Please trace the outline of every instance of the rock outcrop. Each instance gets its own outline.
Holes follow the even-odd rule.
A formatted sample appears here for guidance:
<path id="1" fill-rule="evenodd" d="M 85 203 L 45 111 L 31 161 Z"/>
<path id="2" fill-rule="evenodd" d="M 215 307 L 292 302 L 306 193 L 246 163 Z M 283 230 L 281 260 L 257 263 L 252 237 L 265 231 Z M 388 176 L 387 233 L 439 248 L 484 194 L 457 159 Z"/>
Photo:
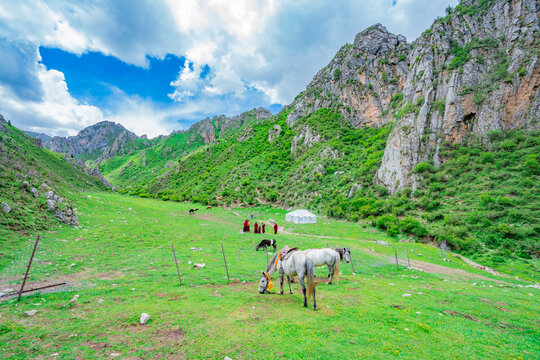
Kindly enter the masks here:
<path id="1" fill-rule="evenodd" d="M 79 225 L 78 217 L 72 207 L 65 203 L 65 199 L 59 196 L 52 191 L 48 191 L 46 194 L 47 202 L 47 207 L 54 215 L 58 220 L 65 224 L 75 226 Z"/>
<path id="2" fill-rule="evenodd" d="M 409 64 L 407 55 L 410 49 L 405 36 L 390 34 L 384 26 L 376 24 L 357 35 L 353 44 L 347 44 L 341 48 L 330 63 L 316 75 L 306 88 L 291 105 L 292 109 L 287 118 L 287 124 L 292 127 L 300 117 L 311 114 L 322 108 L 331 108 L 340 113 L 354 126 L 379 126 L 389 121 L 389 113 L 384 111 L 390 105 L 393 95 L 400 92 L 400 88 L 405 84 Z"/>
<path id="3" fill-rule="evenodd" d="M 82 156 L 86 159 L 94 160 L 106 156 L 111 156 L 115 153 L 114 149 L 117 151 L 130 141 L 139 137 L 135 134 L 125 129 L 122 125 L 107 121 L 103 121 L 88 127 L 79 132 L 76 136 L 64 137 L 54 137 L 44 142 L 43 146 L 52 151 L 59 153 L 64 153 L 77 159 Z"/>
<path id="4" fill-rule="evenodd" d="M 239 128 L 246 124 L 253 119 L 257 121 L 270 118 L 272 115 L 269 111 L 261 107 L 260 107 L 229 118 L 225 115 L 215 116 L 212 118 L 207 117 L 207 118 L 192 125 L 187 131 L 191 133 L 198 134 L 203 138 L 205 143 L 209 143 L 214 141 L 218 138 L 225 136 L 230 131 Z"/>
<path id="5" fill-rule="evenodd" d="M 460 143 L 471 133 L 482 137 L 492 130 L 537 129 L 540 112 L 540 69 L 538 59 L 539 39 L 538 2 L 534 0 L 510 1 L 501 0 L 483 1 L 464 0 L 450 15 L 438 20 L 414 42 L 408 57 L 411 67 L 406 78 L 401 107 L 401 116 L 388 140 L 381 166 L 377 174 L 379 181 L 393 192 L 408 186 L 415 187 L 416 183 L 412 171 L 418 162 L 431 162 L 437 167 L 442 160 L 439 150 L 443 142 Z"/>

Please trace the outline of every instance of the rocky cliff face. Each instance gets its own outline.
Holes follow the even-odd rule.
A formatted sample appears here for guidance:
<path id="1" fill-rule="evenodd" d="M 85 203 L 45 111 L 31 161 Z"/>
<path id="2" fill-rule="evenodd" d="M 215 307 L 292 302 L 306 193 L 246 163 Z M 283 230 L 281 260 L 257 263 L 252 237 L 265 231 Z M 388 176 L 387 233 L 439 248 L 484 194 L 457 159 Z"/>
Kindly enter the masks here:
<path id="1" fill-rule="evenodd" d="M 322 108 L 330 108 L 340 113 L 354 126 L 376 126 L 389 122 L 391 114 L 384 109 L 389 108 L 393 96 L 401 90 L 405 83 L 409 66 L 408 55 L 410 48 L 404 36 L 391 34 L 382 25 L 377 24 L 358 34 L 353 44 L 348 44 L 341 48 L 329 65 L 320 71 L 309 84 L 304 92 L 300 94 L 291 106 L 293 110 L 288 114 L 287 122 L 289 126 L 293 126 L 299 118 L 313 113 Z"/>
<path id="2" fill-rule="evenodd" d="M 463 0 L 450 14 L 435 21 L 432 26 L 410 45 L 403 36 L 390 34 L 382 25 L 377 24 L 358 34 L 354 42 L 341 48 L 328 66 L 321 70 L 307 87 L 288 108 L 287 124 L 299 133 L 309 131 L 296 124 L 301 117 L 311 114 L 321 108 L 329 108 L 341 114 L 355 127 L 384 125 L 392 120 L 394 128 L 388 140 L 381 166 L 377 173 L 377 181 L 393 192 L 408 186 L 416 187 L 416 180 L 412 170 L 420 162 L 431 162 L 437 167 L 442 161 L 439 150 L 444 141 L 461 143 L 472 133 L 482 136 L 493 130 L 537 129 L 540 110 L 540 67 L 538 59 L 540 44 L 538 13 L 540 7 L 536 0 Z"/>
<path id="3" fill-rule="evenodd" d="M 254 118 L 257 120 L 265 120 L 273 115 L 267 110 L 261 107 L 260 107 L 229 118 L 224 115 L 216 116 L 212 118 L 207 117 L 203 120 L 196 123 L 190 127 L 187 131 L 188 132 L 199 134 L 203 138 L 205 143 L 208 143 L 214 141 L 218 138 L 222 137 L 229 131 L 240 127 L 245 124 L 249 120 Z"/>
<path id="4" fill-rule="evenodd" d="M 76 136 L 64 137 L 54 137 L 46 141 L 43 145 L 50 150 L 55 152 L 68 154 L 77 158 L 81 158 L 94 160 L 98 158 L 108 157 L 118 154 L 124 145 L 131 140 L 138 138 L 135 134 L 125 129 L 122 125 L 107 121 L 104 121 L 88 127 L 79 132 Z"/>
<path id="5" fill-rule="evenodd" d="M 418 162 L 426 161 L 438 166 L 442 160 L 439 150 L 443 141 L 462 142 L 471 133 L 483 136 L 492 130 L 537 129 L 540 112 L 540 71 L 538 56 L 540 47 L 538 14 L 539 6 L 535 0 L 510 1 L 504 0 L 482 1 L 464 0 L 450 15 L 438 20 L 413 43 L 408 58 L 411 65 L 408 73 L 403 91 L 403 100 L 397 118 L 395 129 L 389 138 L 381 166 L 377 173 L 379 180 L 393 192 L 407 186 L 415 187 L 416 183 L 412 170 Z"/>

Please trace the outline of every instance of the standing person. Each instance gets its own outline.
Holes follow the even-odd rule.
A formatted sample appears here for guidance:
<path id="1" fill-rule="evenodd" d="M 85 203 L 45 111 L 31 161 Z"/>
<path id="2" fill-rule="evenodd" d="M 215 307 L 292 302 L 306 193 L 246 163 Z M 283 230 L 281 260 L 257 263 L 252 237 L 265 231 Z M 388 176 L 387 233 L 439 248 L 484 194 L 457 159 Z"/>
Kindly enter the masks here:
<path id="1" fill-rule="evenodd" d="M 276 222 L 273 227 L 274 229 L 274 234 L 277 234 L 278 230 L 278 226 Z"/>
<path id="2" fill-rule="evenodd" d="M 265 234 L 265 223 L 262 223 L 262 234 Z"/>
<path id="3" fill-rule="evenodd" d="M 254 225 L 254 233 L 257 233 L 255 234 L 259 233 L 259 227 L 257 221 Z"/>

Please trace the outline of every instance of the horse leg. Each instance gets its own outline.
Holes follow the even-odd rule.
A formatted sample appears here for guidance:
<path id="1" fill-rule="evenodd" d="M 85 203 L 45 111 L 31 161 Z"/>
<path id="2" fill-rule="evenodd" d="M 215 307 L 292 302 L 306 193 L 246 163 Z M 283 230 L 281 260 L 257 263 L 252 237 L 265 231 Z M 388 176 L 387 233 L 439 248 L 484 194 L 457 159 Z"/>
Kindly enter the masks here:
<path id="1" fill-rule="evenodd" d="M 284 277 L 284 273 L 282 269 L 281 268 L 279 272 L 280 284 L 280 290 L 278 294 L 281 295 L 285 294 L 284 293 L 283 289 Z"/>
<path id="2" fill-rule="evenodd" d="M 333 273 L 333 267 L 335 266 L 328 264 L 330 265 L 327 265 L 329 273 L 328 276 L 327 281 L 327 285 L 331 284 L 332 283 Z"/>
<path id="3" fill-rule="evenodd" d="M 291 287 L 291 280 L 290 276 L 287 275 L 287 279 L 289 288 L 289 293 L 292 294 L 293 294 Z"/>
<path id="4" fill-rule="evenodd" d="M 304 282 L 304 274 L 298 274 L 299 280 L 302 290 L 304 298 L 304 301 L 303 306 L 306 307 L 307 307 L 307 299 L 306 288 Z"/>
<path id="5" fill-rule="evenodd" d="M 313 291 L 313 310 L 317 310 L 316 295 L 316 286 L 314 286 Z"/>

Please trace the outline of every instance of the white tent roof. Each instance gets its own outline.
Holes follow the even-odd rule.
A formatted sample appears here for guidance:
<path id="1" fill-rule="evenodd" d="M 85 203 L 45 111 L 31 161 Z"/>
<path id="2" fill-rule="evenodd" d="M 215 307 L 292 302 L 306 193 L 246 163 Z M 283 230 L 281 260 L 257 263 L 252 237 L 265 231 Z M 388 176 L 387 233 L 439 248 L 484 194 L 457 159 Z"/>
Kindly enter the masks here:
<path id="1" fill-rule="evenodd" d="M 316 215 L 315 215 L 307 210 L 303 209 L 298 209 L 286 214 L 286 221 L 288 222 L 299 223 L 316 223 Z"/>

